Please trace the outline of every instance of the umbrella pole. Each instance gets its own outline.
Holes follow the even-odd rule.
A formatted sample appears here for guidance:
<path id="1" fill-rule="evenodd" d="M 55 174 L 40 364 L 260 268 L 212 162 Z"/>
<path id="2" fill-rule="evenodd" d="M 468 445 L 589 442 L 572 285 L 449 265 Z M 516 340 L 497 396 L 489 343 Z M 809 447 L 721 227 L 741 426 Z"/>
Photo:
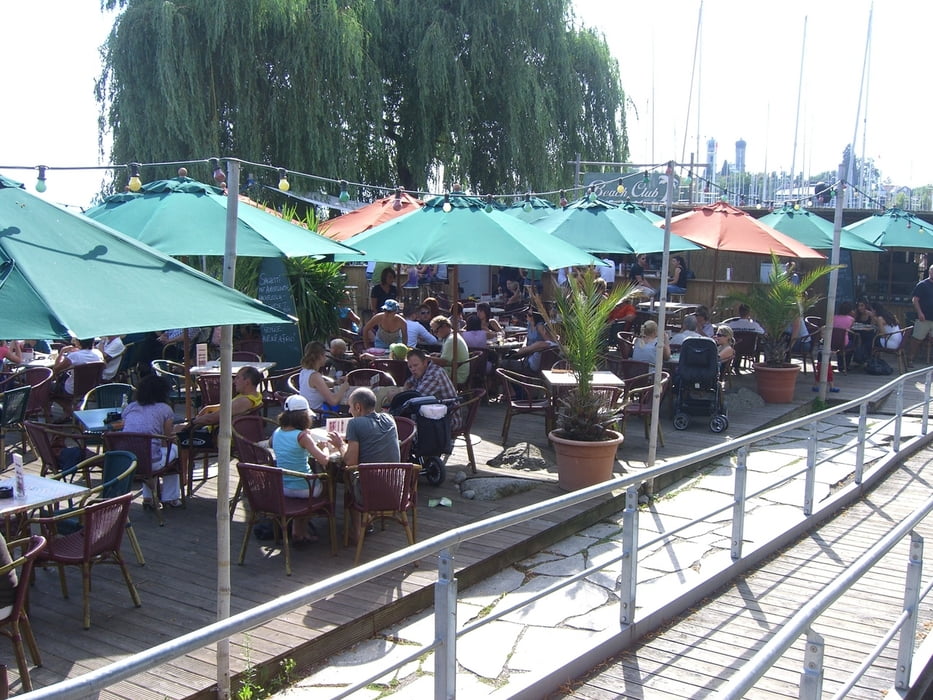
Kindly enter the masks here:
<path id="1" fill-rule="evenodd" d="M 456 265 L 451 265 L 449 271 L 449 280 L 453 286 L 458 291 L 451 304 L 452 312 L 452 327 L 453 341 L 451 367 L 450 376 L 456 390 L 457 383 L 456 379 L 458 366 L 458 346 L 457 342 L 459 330 L 460 317 L 457 302 L 459 302 L 459 292 L 458 269 Z"/>
<path id="2" fill-rule="evenodd" d="M 718 247 L 714 249 L 714 262 L 711 277 L 712 282 L 710 306 L 710 316 L 712 317 L 715 307 L 716 300 L 717 282 L 718 260 L 720 251 Z"/>

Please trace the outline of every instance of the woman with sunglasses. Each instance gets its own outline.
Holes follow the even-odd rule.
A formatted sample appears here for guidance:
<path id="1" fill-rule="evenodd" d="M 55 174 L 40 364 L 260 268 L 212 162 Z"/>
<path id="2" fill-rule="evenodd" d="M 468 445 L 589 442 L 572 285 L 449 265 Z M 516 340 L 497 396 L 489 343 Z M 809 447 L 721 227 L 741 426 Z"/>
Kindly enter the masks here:
<path id="1" fill-rule="evenodd" d="M 717 347 L 719 359 L 721 364 L 732 360 L 735 354 L 733 345 L 734 341 L 734 337 L 732 329 L 724 323 L 716 327 L 714 337 Z"/>

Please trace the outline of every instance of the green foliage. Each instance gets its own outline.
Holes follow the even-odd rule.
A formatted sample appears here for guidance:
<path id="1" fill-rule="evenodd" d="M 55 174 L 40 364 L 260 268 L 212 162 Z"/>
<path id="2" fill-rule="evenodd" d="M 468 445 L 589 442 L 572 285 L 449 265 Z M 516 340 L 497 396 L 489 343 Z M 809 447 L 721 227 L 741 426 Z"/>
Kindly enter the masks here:
<path id="1" fill-rule="evenodd" d="M 615 306 L 632 291 L 629 285 L 617 284 L 606 297 L 597 288 L 594 270 L 588 270 L 581 278 L 569 278 L 570 288 L 566 294 L 559 294 L 555 302 L 559 321 L 548 321 L 549 331 L 558 341 L 562 356 L 577 377 L 577 387 L 561 398 L 558 414 L 558 427 L 566 438 L 585 441 L 596 441 L 604 439 L 607 427 L 619 418 L 607 404 L 604 394 L 592 390 L 592 373 L 598 369 L 608 342 L 609 315 Z M 543 315 L 548 317 L 540 298 L 535 297 L 536 304 Z"/>
<path id="2" fill-rule="evenodd" d="M 785 332 L 788 326 L 801 317 L 808 308 L 818 303 L 822 298 L 810 294 L 811 287 L 820 279 L 841 266 L 821 265 L 811 270 L 803 276 L 798 284 L 794 284 L 776 255 L 772 254 L 769 284 L 754 284 L 746 294 L 734 294 L 727 298 L 726 304 L 744 303 L 749 306 L 754 317 L 765 330 L 765 334 L 761 341 L 765 364 L 771 366 L 783 366 L 790 346 L 790 336 Z"/>
<path id="3" fill-rule="evenodd" d="M 114 162 L 154 162 L 229 155 L 256 162 L 380 185 L 424 189 L 442 164 L 448 176 L 477 191 L 548 190 L 566 183 L 566 162 L 579 153 L 598 161 L 624 160 L 628 154 L 623 93 L 617 65 L 600 33 L 576 26 L 571 0 L 450 1 L 446 0 L 224 0 L 103 0 L 105 6 L 124 8 L 103 48 L 104 67 L 95 88 L 100 110 L 101 141 L 111 131 Z M 190 167 L 192 177 L 206 181 L 210 175 L 208 163 Z M 321 185 L 289 175 L 293 192 Z M 274 172 L 257 170 L 256 175 L 268 185 L 278 180 Z M 142 172 L 143 179 L 165 174 Z"/>
<path id="4" fill-rule="evenodd" d="M 309 258 L 295 258 L 284 261 L 296 307 L 302 345 L 314 340 L 325 341 L 337 334 L 339 321 L 336 310 L 344 295 L 344 278 L 341 272 L 342 265 L 338 263 L 316 262 Z"/>

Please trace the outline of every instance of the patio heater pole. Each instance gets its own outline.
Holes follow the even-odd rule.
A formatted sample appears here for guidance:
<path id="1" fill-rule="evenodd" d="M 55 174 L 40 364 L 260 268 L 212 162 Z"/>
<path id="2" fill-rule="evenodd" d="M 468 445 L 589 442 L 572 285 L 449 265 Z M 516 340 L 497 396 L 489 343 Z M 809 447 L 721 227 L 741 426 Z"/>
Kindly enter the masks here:
<path id="1" fill-rule="evenodd" d="M 230 531 L 229 490 L 232 413 L 232 326 L 226 325 L 221 328 L 221 351 L 220 414 L 218 444 L 218 471 L 216 509 L 217 531 L 217 620 L 230 617 L 231 584 L 230 579 Z M 226 230 L 223 271 L 223 283 L 229 287 L 234 288 L 236 261 L 236 246 L 240 168 L 238 161 L 228 159 Z M 230 696 L 230 646 L 229 637 L 217 642 L 216 660 L 217 700 L 228 700 Z"/>
<path id="2" fill-rule="evenodd" d="M 661 391 L 661 371 L 664 365 L 663 353 L 664 349 L 664 335 L 666 331 L 666 301 L 668 281 L 670 246 L 670 229 L 672 213 L 674 170 L 674 161 L 669 161 L 666 171 L 667 177 L 667 185 L 665 203 L 665 214 L 664 241 L 659 294 L 660 298 L 658 318 L 658 340 L 656 348 L 651 420 L 648 455 L 646 463 L 649 468 L 654 465 L 656 455 Z M 649 482 L 649 493 L 653 490 Z"/>
<path id="3" fill-rule="evenodd" d="M 822 350 L 820 354 L 819 391 L 819 397 L 822 401 L 826 400 L 828 386 L 827 381 L 831 353 L 832 325 L 831 320 L 836 304 L 838 277 L 839 273 L 838 269 L 833 269 L 829 277 L 827 297 L 826 322 L 824 326 L 822 341 Z M 845 164 L 839 164 L 837 175 L 838 183 L 834 219 L 833 242 L 830 261 L 831 265 L 838 266 L 840 258 L 840 243 L 843 213 L 843 202 L 844 198 L 838 188 L 845 186 Z"/>

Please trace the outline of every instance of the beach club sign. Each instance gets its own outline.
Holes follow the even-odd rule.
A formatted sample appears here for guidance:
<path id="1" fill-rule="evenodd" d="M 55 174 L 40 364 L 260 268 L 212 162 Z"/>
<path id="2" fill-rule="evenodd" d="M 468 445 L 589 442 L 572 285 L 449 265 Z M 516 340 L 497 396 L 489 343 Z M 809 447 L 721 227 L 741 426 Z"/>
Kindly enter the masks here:
<path id="1" fill-rule="evenodd" d="M 583 182 L 586 187 L 592 186 L 598 197 L 610 201 L 631 201 L 641 203 L 661 203 L 665 202 L 668 177 L 667 173 L 655 171 L 640 171 L 625 173 L 584 173 Z M 674 174 L 674 200 L 678 199 L 680 180 L 678 176 Z"/>

